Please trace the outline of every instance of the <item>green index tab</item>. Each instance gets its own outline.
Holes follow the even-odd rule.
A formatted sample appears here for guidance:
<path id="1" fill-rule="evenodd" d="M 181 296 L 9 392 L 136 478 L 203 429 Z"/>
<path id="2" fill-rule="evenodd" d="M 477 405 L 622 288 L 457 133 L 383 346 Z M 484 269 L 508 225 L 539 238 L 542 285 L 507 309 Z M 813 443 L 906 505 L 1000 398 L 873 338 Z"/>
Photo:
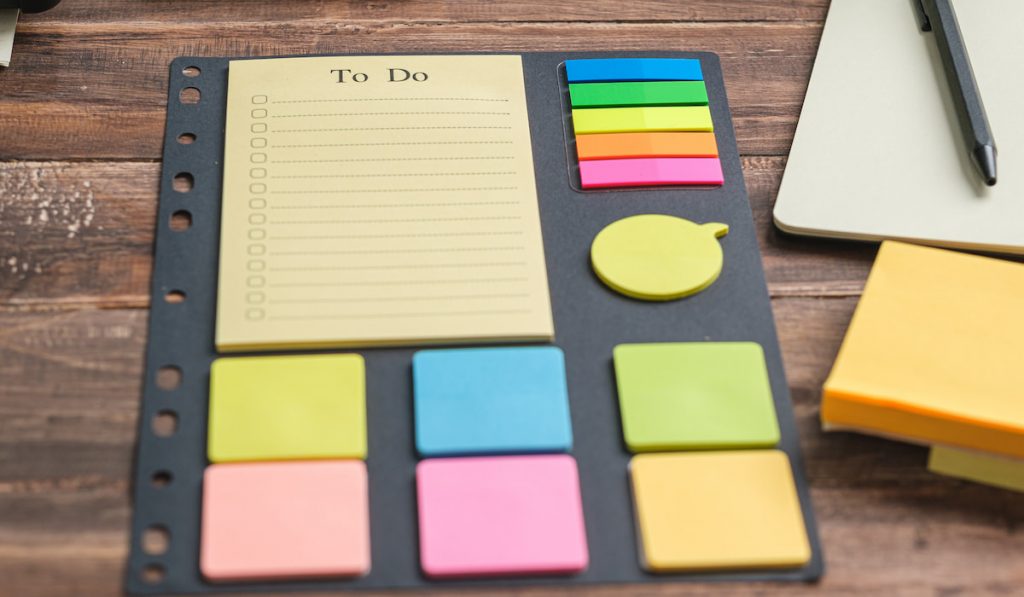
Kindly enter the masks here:
<path id="1" fill-rule="evenodd" d="M 604 107 L 662 105 L 708 105 L 708 98 L 705 83 L 701 81 L 661 81 L 653 82 L 582 83 L 569 85 L 572 107 Z"/>

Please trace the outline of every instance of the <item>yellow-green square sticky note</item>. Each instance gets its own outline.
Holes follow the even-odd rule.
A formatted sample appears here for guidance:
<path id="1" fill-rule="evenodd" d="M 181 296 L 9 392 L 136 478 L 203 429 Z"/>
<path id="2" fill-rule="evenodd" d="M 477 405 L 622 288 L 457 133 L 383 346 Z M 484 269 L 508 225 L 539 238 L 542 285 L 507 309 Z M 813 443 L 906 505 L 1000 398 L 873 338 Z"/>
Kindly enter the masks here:
<path id="1" fill-rule="evenodd" d="M 279 356 L 223 358 L 215 360 L 211 368 L 207 457 L 213 462 L 342 458 L 365 458 L 367 452 L 364 360 L 359 354 L 339 355 Z"/>
<path id="2" fill-rule="evenodd" d="M 764 354 L 759 344 L 748 342 L 698 342 L 686 343 L 624 344 L 614 348 L 614 362 L 625 442 L 632 452 L 678 450 L 771 447 L 779 442 L 779 431 Z"/>

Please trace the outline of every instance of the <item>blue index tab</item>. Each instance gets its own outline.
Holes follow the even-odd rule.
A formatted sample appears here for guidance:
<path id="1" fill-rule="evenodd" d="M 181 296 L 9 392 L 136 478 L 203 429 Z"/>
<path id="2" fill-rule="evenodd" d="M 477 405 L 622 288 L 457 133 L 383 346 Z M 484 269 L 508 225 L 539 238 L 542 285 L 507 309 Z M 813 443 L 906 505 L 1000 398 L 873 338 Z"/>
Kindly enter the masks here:
<path id="1" fill-rule="evenodd" d="M 571 451 L 572 433 L 564 359 L 561 349 L 549 346 L 426 350 L 417 352 L 413 358 L 414 417 L 417 452 L 424 457 L 467 455 L 522 454 Z"/>
<path id="2" fill-rule="evenodd" d="M 635 58 L 611 58 L 607 59 L 578 59 L 564 61 L 568 83 L 604 82 L 665 81 L 699 81 L 704 80 L 699 59 Z"/>

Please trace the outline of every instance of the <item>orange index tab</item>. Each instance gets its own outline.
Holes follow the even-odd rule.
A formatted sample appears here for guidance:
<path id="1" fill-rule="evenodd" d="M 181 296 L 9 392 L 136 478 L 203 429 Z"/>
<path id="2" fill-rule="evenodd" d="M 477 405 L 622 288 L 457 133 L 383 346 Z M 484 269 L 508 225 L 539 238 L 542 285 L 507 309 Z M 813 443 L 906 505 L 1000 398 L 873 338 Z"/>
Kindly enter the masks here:
<path id="1" fill-rule="evenodd" d="M 642 157 L 715 157 L 719 156 L 714 132 L 645 132 L 643 133 L 620 133 L 581 135 L 576 137 L 577 154 L 580 160 L 608 159 Z"/>

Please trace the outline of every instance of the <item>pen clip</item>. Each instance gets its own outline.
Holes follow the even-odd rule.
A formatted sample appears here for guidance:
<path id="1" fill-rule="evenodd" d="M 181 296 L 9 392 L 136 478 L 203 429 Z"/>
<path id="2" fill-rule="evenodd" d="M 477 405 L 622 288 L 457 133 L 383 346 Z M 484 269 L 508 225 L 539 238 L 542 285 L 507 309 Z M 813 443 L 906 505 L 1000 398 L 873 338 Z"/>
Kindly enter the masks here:
<path id="1" fill-rule="evenodd" d="M 928 32 L 932 31 L 932 28 L 926 7 L 925 6 L 925 0 L 914 0 L 913 2 L 917 10 L 918 14 L 921 31 Z"/>

